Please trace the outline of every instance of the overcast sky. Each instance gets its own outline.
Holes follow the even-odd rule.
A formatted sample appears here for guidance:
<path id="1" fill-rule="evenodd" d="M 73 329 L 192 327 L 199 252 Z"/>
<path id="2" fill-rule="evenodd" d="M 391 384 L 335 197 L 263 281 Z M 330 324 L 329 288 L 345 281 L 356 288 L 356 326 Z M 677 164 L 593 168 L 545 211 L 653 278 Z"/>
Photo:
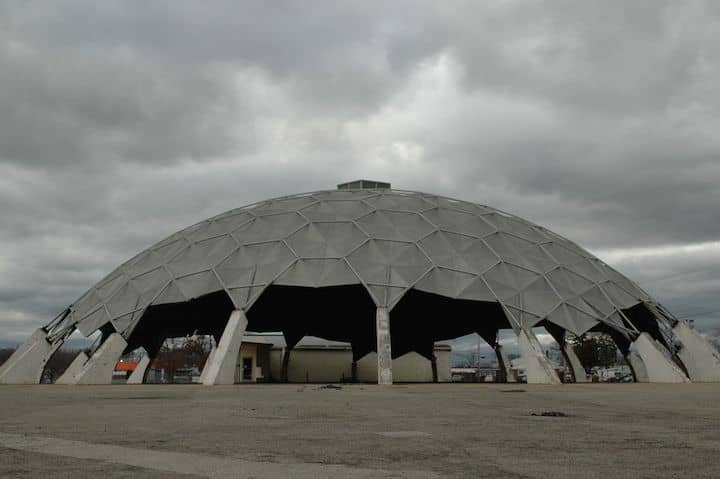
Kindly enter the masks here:
<path id="1" fill-rule="evenodd" d="M 633 278 L 678 316 L 690 316 L 703 331 L 720 328 L 720 3 L 712 1 L 608 1 L 372 2 L 181 2 L 71 1 L 35 2 L 0 0 L 0 338 L 20 340 L 48 321 L 123 260 L 178 229 L 231 208 L 275 196 L 334 187 L 339 182 L 365 177 L 393 182 L 393 187 L 439 193 L 496 207 L 532 220 L 572 239 Z"/>

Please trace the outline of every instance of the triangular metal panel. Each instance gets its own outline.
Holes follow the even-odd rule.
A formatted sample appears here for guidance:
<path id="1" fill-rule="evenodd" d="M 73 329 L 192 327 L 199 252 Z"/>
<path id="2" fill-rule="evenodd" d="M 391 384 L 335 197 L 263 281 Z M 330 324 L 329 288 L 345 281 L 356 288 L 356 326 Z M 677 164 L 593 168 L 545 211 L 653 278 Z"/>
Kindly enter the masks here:
<path id="1" fill-rule="evenodd" d="M 609 266 L 597 260 L 596 265 L 603 270 L 604 275 L 610 280 L 629 294 L 642 300 L 647 301 L 651 299 L 641 288 L 624 276 Z"/>
<path id="2" fill-rule="evenodd" d="M 77 329 L 86 337 L 101 327 L 109 322 L 111 318 L 108 315 L 104 307 L 100 307 L 95 311 L 80 320 L 77 325 Z"/>
<path id="3" fill-rule="evenodd" d="M 504 308 L 511 313 L 515 320 L 519 322 L 523 327 L 528 328 L 532 328 L 543 319 L 543 318 L 528 312 L 521 309 L 516 308 L 505 303 L 503 303 Z"/>
<path id="4" fill-rule="evenodd" d="M 322 287 L 355 284 L 361 283 L 347 264 L 344 259 L 312 259 L 308 260 L 300 259 L 284 273 L 274 281 L 274 284 L 293 286 L 305 286 Z"/>
<path id="5" fill-rule="evenodd" d="M 146 307 L 153 299 L 170 280 L 170 277 L 163 266 L 132 279 L 131 282 L 135 290 L 139 291 L 138 307 Z"/>
<path id="6" fill-rule="evenodd" d="M 189 235 L 188 239 L 192 242 L 196 242 L 201 241 L 218 236 L 227 234 L 250 222 L 255 217 L 247 212 L 243 212 L 237 214 L 215 219 L 208 223 L 205 228 Z"/>
<path id="7" fill-rule="evenodd" d="M 215 269 L 225 286 L 230 288 L 271 282 L 278 275 L 284 271 L 296 258 L 283 242 L 271 242 L 244 246 L 240 248 L 219 265 Z"/>
<path id="8" fill-rule="evenodd" d="M 134 260 L 123 267 L 124 272 L 131 277 L 142 274 L 155 268 L 163 262 L 162 257 L 151 250 L 145 250 L 136 256 Z"/>
<path id="9" fill-rule="evenodd" d="M 480 273 L 501 261 L 481 240 L 471 237 L 443 231 L 438 231 L 425 238 L 419 243 L 435 265 L 472 273 Z"/>
<path id="10" fill-rule="evenodd" d="M 499 231 L 512 233 L 513 234 L 522 237 L 531 242 L 536 243 L 546 241 L 550 238 L 540 230 L 532 225 L 519 219 L 506 216 L 496 212 L 483 215 L 483 219 L 495 227 Z"/>
<path id="11" fill-rule="evenodd" d="M 185 302 L 189 298 L 186 298 L 178 287 L 174 282 L 169 283 L 163 290 L 152 302 L 153 305 L 176 303 L 181 302 Z"/>
<path id="12" fill-rule="evenodd" d="M 228 235 L 220 237 L 206 240 L 194 244 L 189 248 L 185 250 L 167 264 L 167 268 L 177 277 L 194 273 L 212 268 L 238 248 L 237 243 Z"/>
<path id="13" fill-rule="evenodd" d="M 187 276 L 175 279 L 175 281 L 178 287 L 184 296 L 189 299 L 196 298 L 211 293 L 223 290 L 222 286 L 215 275 L 212 271 L 206 271 Z"/>
<path id="14" fill-rule="evenodd" d="M 443 230 L 480 237 L 484 236 L 496 230 L 479 216 L 472 214 L 454 210 L 442 208 L 435 208 L 422 213 L 424 217 L 437 227 Z"/>
<path id="15" fill-rule="evenodd" d="M 313 193 L 312 197 L 322 200 L 352 200 L 357 201 L 377 196 L 380 194 L 380 190 L 366 189 L 360 189 L 352 190 L 347 189 L 343 190 L 331 190 L 321 191 Z"/>
<path id="16" fill-rule="evenodd" d="M 611 281 L 607 281 L 601 285 L 603 290 L 613 302 L 617 306 L 622 309 L 631 307 L 641 302 L 641 299 L 634 297 Z"/>
<path id="17" fill-rule="evenodd" d="M 466 288 L 461 291 L 457 297 L 459 299 L 473 300 L 480 301 L 496 302 L 497 298 L 489 288 L 484 280 L 481 276 L 477 276 Z"/>
<path id="18" fill-rule="evenodd" d="M 417 241 L 435 229 L 432 225 L 416 213 L 412 213 L 388 211 L 376 211 L 361 218 L 356 222 L 372 237 L 386 239 L 404 241 Z"/>
<path id="19" fill-rule="evenodd" d="M 120 288 L 106 304 L 106 305 L 111 317 L 117 317 L 138 309 L 138 305 L 140 297 L 140 292 L 135 289 L 130 282 L 128 282 Z"/>
<path id="20" fill-rule="evenodd" d="M 476 275 L 454 271 L 443 268 L 434 268 L 415 285 L 414 289 L 453 298 L 457 298 L 477 277 Z"/>
<path id="21" fill-rule="evenodd" d="M 142 317 L 145 311 L 144 309 L 116 318 L 112 319 L 111 322 L 116 331 L 125 337 L 129 337 L 129 334 Z"/>
<path id="22" fill-rule="evenodd" d="M 539 273 L 545 273 L 551 270 L 557 266 L 557 262 L 544 251 L 541 246 L 536 245 L 524 251 L 522 255 L 512 258 L 511 261 L 516 264 Z"/>
<path id="23" fill-rule="evenodd" d="M 366 283 L 382 283 L 386 284 L 391 280 L 391 276 L 398 281 L 397 286 L 407 286 L 419 279 L 422 274 L 430 268 L 431 264 L 415 244 L 402 243 L 398 242 L 381 240 L 370 240 L 347 257 L 353 268 Z"/>
<path id="24" fill-rule="evenodd" d="M 432 204 L 427 202 L 422 198 L 415 195 L 385 194 L 373 197 L 366 200 L 367 203 L 378 209 L 386 209 L 417 212 L 432 207 Z"/>
<path id="25" fill-rule="evenodd" d="M 581 335 L 588 331 L 598 324 L 598 320 L 566 304 L 562 304 L 547 316 L 547 320 L 571 332 L 576 335 Z"/>
<path id="26" fill-rule="evenodd" d="M 351 201 L 341 200 L 339 201 L 322 201 L 307 207 L 301 210 L 301 214 L 312 221 L 341 221 L 345 220 L 349 221 L 354 220 L 372 211 L 371 207 L 362 202 L 356 201 Z"/>
<path id="27" fill-rule="evenodd" d="M 485 237 L 484 240 L 493 250 L 496 253 L 504 260 L 511 260 L 518 257 L 522 257 L 525 251 L 529 250 L 535 246 L 535 244 L 527 240 L 513 236 L 503 232 L 496 232 Z"/>
<path id="28" fill-rule="evenodd" d="M 566 298 L 565 301 L 568 304 L 576 308 L 582 312 L 596 319 L 602 319 L 604 315 L 595 309 L 592 305 L 587 302 L 580 296 L 572 298 Z"/>
<path id="29" fill-rule="evenodd" d="M 506 303 L 523 309 L 539 317 L 544 317 L 561 303 L 561 299 L 554 291 L 546 279 L 540 278 L 526 287 L 519 294 L 503 301 Z"/>
<path id="30" fill-rule="evenodd" d="M 190 246 L 190 244 L 188 240 L 184 238 L 179 238 L 174 241 L 154 249 L 153 250 L 160 260 L 160 264 L 165 264 L 171 260 L 176 256 L 182 251 Z"/>
<path id="31" fill-rule="evenodd" d="M 602 319 L 602 322 L 618 330 L 622 333 L 626 335 L 628 334 L 624 330 L 627 326 L 621 315 L 617 312 L 615 312 Z"/>
<path id="32" fill-rule="evenodd" d="M 616 311 L 616 307 L 610 302 L 599 286 L 596 286 L 582 294 L 583 300 L 595 310 L 602 317 L 609 315 Z"/>
<path id="33" fill-rule="evenodd" d="M 480 215 L 493 212 L 494 210 L 488 207 L 460 200 L 432 195 L 421 194 L 425 200 L 434 204 L 435 205 L 445 209 L 457 210 L 475 215 Z"/>
<path id="34" fill-rule="evenodd" d="M 390 286 L 369 284 L 367 287 L 370 292 L 373 299 L 377 306 L 384 307 L 392 307 L 399 301 L 407 290 L 407 288 Z"/>
<path id="35" fill-rule="evenodd" d="M 307 223 L 305 219 L 297 213 L 292 212 L 259 217 L 235 230 L 232 234 L 241 244 L 247 244 L 267 241 L 284 239 Z"/>
<path id="36" fill-rule="evenodd" d="M 103 301 L 94 289 L 92 289 L 86 293 L 79 300 L 74 303 L 72 308 L 75 314 L 78 318 L 82 318 L 98 307 L 98 306 L 103 304 Z"/>
<path id="37" fill-rule="evenodd" d="M 595 265 L 592 261 L 587 259 L 569 266 L 568 267 L 569 269 L 575 272 L 596 283 L 600 283 L 608 279 Z"/>
<path id="38" fill-rule="evenodd" d="M 293 212 L 319 201 L 316 198 L 310 195 L 300 195 L 300 196 L 271 200 L 262 203 L 251 209 L 252 213 L 258 215 L 269 215 L 286 212 Z"/>
<path id="39" fill-rule="evenodd" d="M 128 279 L 128 277 L 121 270 L 117 269 L 96 285 L 95 290 L 99 298 L 106 300 L 110 298 Z"/>
<path id="40" fill-rule="evenodd" d="M 507 263 L 501 263 L 484 273 L 483 275 L 490 288 L 497 294 L 499 299 L 503 300 L 508 298 L 517 294 L 540 277 L 537 273 L 532 272 Z"/>
<path id="41" fill-rule="evenodd" d="M 324 222 L 322 223 L 312 223 L 302 228 L 288 238 L 288 243 L 299 257 L 308 258 L 342 258 L 368 238 L 366 235 L 351 222 Z"/>
<path id="42" fill-rule="evenodd" d="M 555 242 L 550 242 L 542 245 L 545 250 L 559 263 L 563 265 L 573 265 L 582 262 L 585 258 L 582 256 L 559 244 Z"/>
<path id="43" fill-rule="evenodd" d="M 565 267 L 559 267 L 547 273 L 547 277 L 558 292 L 564 298 L 570 298 L 581 294 L 591 289 L 595 286 L 591 281 L 571 271 Z"/>

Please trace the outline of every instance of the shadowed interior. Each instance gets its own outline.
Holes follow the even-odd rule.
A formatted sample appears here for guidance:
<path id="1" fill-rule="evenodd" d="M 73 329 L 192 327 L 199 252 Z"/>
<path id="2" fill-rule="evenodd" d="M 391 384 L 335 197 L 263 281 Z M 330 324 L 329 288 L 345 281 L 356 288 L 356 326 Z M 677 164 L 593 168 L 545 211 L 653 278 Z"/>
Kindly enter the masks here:
<path id="1" fill-rule="evenodd" d="M 316 336 L 327 340 L 349 342 L 352 346 L 355 361 L 376 350 L 375 305 L 362 284 L 313 288 L 309 287 L 270 285 L 247 312 L 248 323 L 247 330 L 255 332 L 282 332 L 289 347 L 293 347 L 305 336 Z M 396 358 L 413 351 L 431 360 L 435 342 L 452 339 L 476 332 L 494 347 L 498 329 L 507 329 L 511 327 L 498 303 L 456 299 L 411 289 L 391 312 L 391 325 L 392 357 Z M 217 292 L 186 302 L 167 304 L 150 307 L 128 340 L 127 352 L 143 346 L 151 356 L 155 355 L 166 338 L 198 334 L 209 334 L 219 341 L 233 307 L 225 292 Z"/>

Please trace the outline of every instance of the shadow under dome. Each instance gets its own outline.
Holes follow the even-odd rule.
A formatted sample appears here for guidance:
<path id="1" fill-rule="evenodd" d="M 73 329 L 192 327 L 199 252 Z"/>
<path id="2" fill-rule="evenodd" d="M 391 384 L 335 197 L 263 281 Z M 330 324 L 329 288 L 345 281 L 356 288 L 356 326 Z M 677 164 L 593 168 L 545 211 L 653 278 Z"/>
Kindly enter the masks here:
<path id="1" fill-rule="evenodd" d="M 227 294 L 223 290 L 202 296 L 188 301 L 149 306 L 143 316 L 128 338 L 128 345 L 125 351 L 129 352 L 139 347 L 144 347 L 151 356 L 159 350 L 166 338 L 187 336 L 195 334 L 212 335 L 218 343 L 234 306 Z"/>
<path id="2" fill-rule="evenodd" d="M 393 309 L 390 315 L 391 345 L 393 358 L 398 357 L 412 350 L 423 356 L 431 359 L 435 342 L 453 339 L 473 333 L 477 333 L 491 346 L 495 345 L 498 330 L 512 328 L 499 302 L 458 299 L 427 292 L 410 289 Z"/>

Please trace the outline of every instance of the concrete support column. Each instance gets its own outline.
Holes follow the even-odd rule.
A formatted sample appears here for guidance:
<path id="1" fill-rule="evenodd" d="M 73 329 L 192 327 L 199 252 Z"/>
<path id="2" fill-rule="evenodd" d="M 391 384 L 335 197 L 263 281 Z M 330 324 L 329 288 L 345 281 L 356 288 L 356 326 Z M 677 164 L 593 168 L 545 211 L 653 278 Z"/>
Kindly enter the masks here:
<path id="1" fill-rule="evenodd" d="M 217 349 L 217 345 L 213 346 L 203 367 L 199 380 L 200 383 L 203 384 L 209 370 L 209 366 L 212 362 L 214 356 Z"/>
<path id="2" fill-rule="evenodd" d="M 720 355 L 698 332 L 691 328 L 684 322 L 680 321 L 673 327 L 673 331 L 676 338 L 680 343 L 680 349 L 677 354 L 689 374 L 690 378 L 693 382 L 720 382 Z"/>
<path id="3" fill-rule="evenodd" d="M 637 353 L 642 360 L 646 371 L 649 382 L 670 383 L 676 383 L 689 382 L 689 380 L 680 367 L 675 364 L 664 355 L 655 340 L 651 338 L 648 333 L 641 333 L 634 343 Z"/>
<path id="4" fill-rule="evenodd" d="M 238 361 L 238 356 L 247 324 L 247 319 L 243 311 L 239 310 L 234 310 L 230 317 L 215 351 L 209 358 L 203 371 L 203 384 L 208 385 L 215 385 L 234 384 L 235 374 Z"/>
<path id="5" fill-rule="evenodd" d="M 438 383 L 439 381 L 438 377 L 437 360 L 436 356 L 433 354 L 431 359 L 431 363 L 432 377 L 433 383 Z"/>
<path id="6" fill-rule="evenodd" d="M 566 362 L 571 369 L 573 374 L 574 381 L 577 383 L 583 383 L 587 382 L 587 377 L 586 372 L 582 364 L 570 343 L 565 342 L 562 349 L 563 354 L 565 358 Z"/>
<path id="7" fill-rule="evenodd" d="M 74 377 L 74 384 L 111 384 L 113 371 L 116 365 L 127 345 L 125 339 L 118 333 L 111 333 L 100 346 L 83 365 L 81 370 Z"/>
<path id="8" fill-rule="evenodd" d="M 526 376 L 528 384 L 562 384 L 556 372 L 552 367 L 545 355 L 541 346 L 535 335 L 530 330 L 522 329 L 518 335 L 518 344 L 520 351 L 525 363 Z"/>
<path id="9" fill-rule="evenodd" d="M 151 362 L 150 356 L 146 353 L 138 363 L 135 369 L 127 380 L 127 384 L 143 384 L 146 376 L 146 372 Z"/>
<path id="10" fill-rule="evenodd" d="M 497 358 L 499 367 L 501 374 L 500 382 L 515 383 L 516 379 L 511 370 L 511 364 L 506 352 L 502 346 L 498 342 L 494 348 Z"/>
<path id="11" fill-rule="evenodd" d="M 351 373 L 352 379 L 351 379 L 353 383 L 357 383 L 358 382 L 357 363 L 357 362 L 354 358 L 351 365 Z"/>
<path id="12" fill-rule="evenodd" d="M 378 378 L 378 384 L 393 384 L 390 327 L 389 311 L 387 307 L 378 307 L 376 313 L 377 358 Z"/>
<path id="13" fill-rule="evenodd" d="M 47 340 L 47 333 L 44 329 L 38 328 L 25 343 L 12 354 L 0 368 L 0 384 L 38 384 L 41 380 L 44 367 L 47 362 L 52 355 L 60 346 L 64 342 L 61 340 L 57 341 L 53 344 Z"/>
<path id="14" fill-rule="evenodd" d="M 61 384 L 68 385 L 75 384 L 75 377 L 82 371 L 83 367 L 89 358 L 87 354 L 82 350 L 75 358 L 62 374 L 55 382 L 55 384 Z"/>
<path id="15" fill-rule="evenodd" d="M 647 371 L 644 363 L 641 357 L 636 353 L 631 351 L 626 355 L 626 359 L 632 371 L 635 381 L 639 383 L 645 383 L 649 382 Z"/>
<path id="16" fill-rule="evenodd" d="M 291 347 L 286 347 L 283 352 L 282 364 L 281 371 L 281 382 L 288 383 L 288 373 L 289 363 L 291 352 Z"/>

